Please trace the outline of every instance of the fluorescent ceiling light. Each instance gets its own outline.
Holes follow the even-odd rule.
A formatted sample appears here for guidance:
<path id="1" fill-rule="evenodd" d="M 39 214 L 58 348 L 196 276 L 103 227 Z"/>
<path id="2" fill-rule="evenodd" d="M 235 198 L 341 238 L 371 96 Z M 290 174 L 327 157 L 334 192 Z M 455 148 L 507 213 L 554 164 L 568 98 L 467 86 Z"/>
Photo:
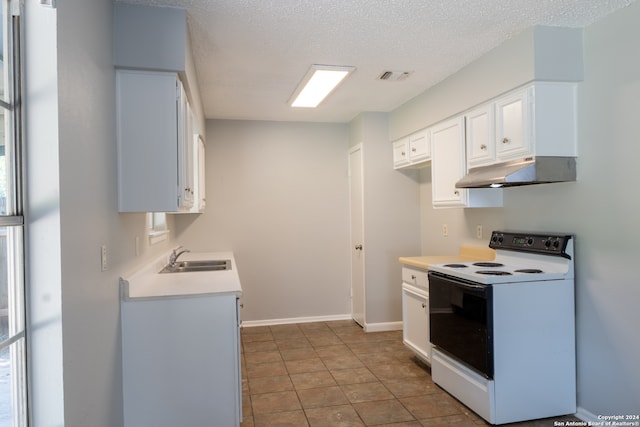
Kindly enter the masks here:
<path id="1" fill-rule="evenodd" d="M 351 72 L 355 71 L 355 67 L 320 65 L 313 64 L 310 69 L 292 96 L 289 101 L 292 107 L 297 107 L 316 108 Z"/>

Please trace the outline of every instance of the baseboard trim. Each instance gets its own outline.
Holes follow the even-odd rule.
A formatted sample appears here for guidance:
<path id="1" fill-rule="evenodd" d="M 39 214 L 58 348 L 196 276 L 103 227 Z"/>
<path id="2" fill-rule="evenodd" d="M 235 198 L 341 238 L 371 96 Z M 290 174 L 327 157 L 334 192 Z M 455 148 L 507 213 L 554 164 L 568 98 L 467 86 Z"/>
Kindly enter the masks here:
<path id="1" fill-rule="evenodd" d="M 242 327 L 272 326 L 277 325 L 299 323 L 305 323 L 320 322 L 344 320 L 348 320 L 352 319 L 351 314 L 346 314 L 342 315 L 319 316 L 307 317 L 290 318 L 274 319 L 259 320 L 247 321 L 242 321 Z"/>
<path id="2" fill-rule="evenodd" d="M 365 323 L 365 332 L 375 332 L 390 331 L 403 330 L 403 324 L 402 320 L 397 322 L 392 322 L 370 323 Z"/>
<path id="3" fill-rule="evenodd" d="M 343 315 L 320 316 L 292 318 L 270 319 L 262 320 L 242 321 L 242 327 L 274 326 L 278 325 L 300 323 L 323 322 L 345 320 L 352 320 L 352 316 L 348 313 Z M 364 332 L 376 332 L 402 330 L 403 326 L 402 320 L 397 322 L 365 323 L 364 328 Z"/>
<path id="4" fill-rule="evenodd" d="M 598 423 L 602 423 L 602 420 L 600 419 L 594 414 L 581 407 L 578 407 L 575 416 L 581 420 L 586 422 L 590 425 L 598 425 Z"/>

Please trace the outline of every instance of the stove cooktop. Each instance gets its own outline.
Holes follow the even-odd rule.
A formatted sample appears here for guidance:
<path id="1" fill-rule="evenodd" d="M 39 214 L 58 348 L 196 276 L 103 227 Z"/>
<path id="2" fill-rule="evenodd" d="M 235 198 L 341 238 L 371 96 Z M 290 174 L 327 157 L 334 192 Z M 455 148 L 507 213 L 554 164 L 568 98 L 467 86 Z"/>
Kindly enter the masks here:
<path id="1" fill-rule="evenodd" d="M 518 233 L 493 231 L 489 246 L 496 250 L 496 258 L 491 261 L 467 262 L 440 264 L 428 266 L 430 270 L 478 283 L 488 284 L 525 282 L 568 279 L 573 279 L 573 238 L 569 235 L 544 235 L 529 233 Z"/>

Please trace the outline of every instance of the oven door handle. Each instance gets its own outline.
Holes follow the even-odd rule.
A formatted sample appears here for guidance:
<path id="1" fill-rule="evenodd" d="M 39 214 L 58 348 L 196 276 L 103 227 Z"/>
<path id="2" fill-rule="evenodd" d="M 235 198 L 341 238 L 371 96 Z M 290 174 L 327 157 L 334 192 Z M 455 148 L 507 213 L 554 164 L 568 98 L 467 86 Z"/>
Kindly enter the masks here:
<path id="1" fill-rule="evenodd" d="M 479 293 L 485 293 L 490 286 L 485 284 L 475 283 L 469 281 L 440 274 L 439 273 L 429 272 L 429 280 L 441 281 L 453 286 L 464 289 L 468 292 Z"/>
<path id="2" fill-rule="evenodd" d="M 459 282 L 455 282 L 455 285 L 458 286 L 466 288 L 481 290 L 482 290 L 486 289 L 486 285 L 478 285 L 466 283 Z"/>

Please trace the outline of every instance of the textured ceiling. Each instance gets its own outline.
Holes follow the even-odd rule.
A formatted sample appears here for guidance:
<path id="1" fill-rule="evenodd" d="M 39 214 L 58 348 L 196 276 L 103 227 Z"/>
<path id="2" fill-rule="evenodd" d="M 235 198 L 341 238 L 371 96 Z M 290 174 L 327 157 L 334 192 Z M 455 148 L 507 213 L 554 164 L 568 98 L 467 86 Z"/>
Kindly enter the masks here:
<path id="1" fill-rule="evenodd" d="M 636 0 L 115 0 L 129 3 L 181 7 L 187 10 L 189 28 L 204 110 L 207 118 L 333 122 L 347 122 L 363 111 L 390 111 L 447 77 L 512 36 L 533 25 L 584 27 Z M 285 103 L 313 63 L 356 66 L 357 70 L 317 109 L 293 109 Z M 385 70 L 412 71 L 410 78 L 399 82 L 378 81 L 377 77 Z"/>

